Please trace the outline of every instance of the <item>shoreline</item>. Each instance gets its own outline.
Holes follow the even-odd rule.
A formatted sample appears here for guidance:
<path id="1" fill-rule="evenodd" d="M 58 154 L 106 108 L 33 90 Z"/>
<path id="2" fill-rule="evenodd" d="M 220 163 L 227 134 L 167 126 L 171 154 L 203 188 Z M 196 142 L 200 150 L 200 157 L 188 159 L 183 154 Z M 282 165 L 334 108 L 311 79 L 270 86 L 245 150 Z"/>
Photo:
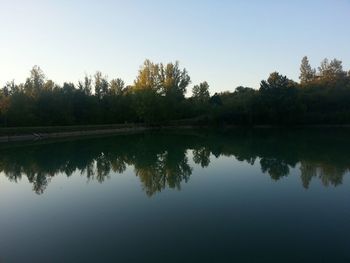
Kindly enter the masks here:
<path id="1" fill-rule="evenodd" d="M 36 141 L 48 139 L 78 137 L 90 136 L 127 134 L 130 133 L 159 130 L 188 129 L 216 128 L 225 129 L 296 129 L 305 128 L 309 129 L 316 128 L 350 128 L 350 125 L 306 125 L 288 126 L 266 125 L 243 126 L 241 125 L 227 125 L 219 127 L 208 125 L 166 125 L 162 126 L 132 125 L 121 125 L 116 125 L 72 126 L 65 126 L 31 127 L 9 128 L 0 129 L 2 133 L 6 130 L 14 131 L 19 130 L 18 133 L 4 135 L 0 135 L 0 143 L 26 141 Z M 30 130 L 31 132 L 20 133 L 21 130 Z"/>
<path id="2" fill-rule="evenodd" d="M 143 126 L 141 127 L 131 127 L 109 128 L 103 129 L 102 127 L 98 129 L 94 129 L 84 130 L 85 129 L 68 131 L 44 132 L 40 132 L 40 131 L 27 134 L 5 135 L 0 135 L 0 143 L 12 142 L 25 141 L 35 141 L 49 139 L 61 138 L 76 137 L 105 135 L 118 134 L 122 134 L 136 132 L 141 132 L 153 129 L 155 128 Z"/>

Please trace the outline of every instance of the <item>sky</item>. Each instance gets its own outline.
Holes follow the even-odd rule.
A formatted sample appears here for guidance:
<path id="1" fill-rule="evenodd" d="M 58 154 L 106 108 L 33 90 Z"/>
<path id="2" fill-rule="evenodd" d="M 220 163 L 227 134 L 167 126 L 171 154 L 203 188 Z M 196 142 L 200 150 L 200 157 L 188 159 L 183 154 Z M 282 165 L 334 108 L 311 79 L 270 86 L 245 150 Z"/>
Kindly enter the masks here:
<path id="1" fill-rule="evenodd" d="M 277 71 L 297 81 L 301 58 L 307 54 L 313 67 L 317 67 L 323 58 L 337 58 L 343 61 L 344 69 L 350 70 L 350 0 L 296 0 L 292 1 L 280 0 L 210 0 L 178 0 L 174 1 L 156 0 L 128 0 L 122 1 L 94 0 L 0 0 L 0 86 L 13 79 L 18 83 L 24 82 L 34 64 L 39 65 L 49 79 L 61 84 L 65 81 L 76 83 L 86 74 L 93 75 L 97 69 L 111 78 L 121 77 L 127 84 L 132 84 L 143 61 L 148 58 L 154 62 L 173 62 L 177 60 L 189 71 L 192 82 L 190 87 L 204 80 L 209 83 L 211 93 L 229 90 L 233 91 L 239 85 L 258 88 L 261 80 L 266 79 L 271 72 Z"/>

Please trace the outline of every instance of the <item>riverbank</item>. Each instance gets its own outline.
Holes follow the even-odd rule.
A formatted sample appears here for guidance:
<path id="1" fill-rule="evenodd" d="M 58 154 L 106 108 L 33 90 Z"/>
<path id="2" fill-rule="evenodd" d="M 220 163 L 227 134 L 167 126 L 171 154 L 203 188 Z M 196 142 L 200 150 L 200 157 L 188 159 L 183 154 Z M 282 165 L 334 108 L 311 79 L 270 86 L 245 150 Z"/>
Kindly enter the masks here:
<path id="1" fill-rule="evenodd" d="M 130 124 L 98 125 L 65 126 L 30 127 L 24 127 L 2 128 L 0 130 L 0 143 L 24 141 L 34 141 L 47 139 L 64 138 L 74 137 L 95 136 L 119 134 L 124 134 L 141 132 L 155 130 L 172 130 L 176 129 L 183 130 L 203 128 L 209 128 L 209 125 L 198 125 L 186 123 L 176 123 L 178 124 L 158 125 Z M 270 129 L 274 128 L 281 129 L 288 129 L 292 127 L 268 125 L 261 125 L 246 127 L 247 126 L 228 125 L 220 127 L 220 129 L 233 129 L 242 128 L 265 129 Z M 293 126 L 293 128 L 344 128 L 349 129 L 350 125 L 304 125 L 300 126 Z"/>
<path id="2" fill-rule="evenodd" d="M 153 130 L 168 129 L 190 129 L 196 127 L 192 125 L 155 125 L 133 124 L 116 124 L 114 125 L 92 125 L 70 126 L 58 126 L 36 127 L 24 127 L 2 128 L 0 130 L 0 143 L 10 142 L 27 141 L 34 141 L 47 139 L 64 138 L 73 137 L 94 136 L 118 134 L 124 134 L 141 132 Z"/>
<path id="3" fill-rule="evenodd" d="M 99 125 L 65 126 L 37 127 L 26 127 L 4 128 L 0 129 L 0 142 L 6 142 L 38 140 L 53 138 L 80 137 L 83 136 L 88 136 L 103 135 L 124 133 L 139 132 L 154 129 L 154 127 L 138 125 L 134 124 L 118 124 L 116 125 Z"/>

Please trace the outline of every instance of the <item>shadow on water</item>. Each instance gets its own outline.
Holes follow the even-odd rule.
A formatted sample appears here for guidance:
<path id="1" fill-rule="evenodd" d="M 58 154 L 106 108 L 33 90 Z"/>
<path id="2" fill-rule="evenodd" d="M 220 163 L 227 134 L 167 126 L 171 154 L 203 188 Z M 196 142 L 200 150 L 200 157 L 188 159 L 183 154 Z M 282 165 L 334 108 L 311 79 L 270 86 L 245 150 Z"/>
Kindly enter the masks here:
<path id="1" fill-rule="evenodd" d="M 145 191 L 150 197 L 168 187 L 180 189 L 182 183 L 186 183 L 190 179 L 193 169 L 190 164 L 189 155 L 194 163 L 204 168 L 210 166 L 210 157 L 227 156 L 252 165 L 260 165 L 262 173 L 270 175 L 271 179 L 276 181 L 289 175 L 292 168 L 299 168 L 302 186 L 308 189 L 313 178 L 318 178 L 324 186 L 336 186 L 342 184 L 343 178 L 350 168 L 350 157 L 349 153 L 350 137 L 347 129 L 334 130 L 330 129 L 304 129 L 290 130 L 268 129 L 257 130 L 214 131 L 158 132 L 89 139 L 85 139 L 55 142 L 34 143 L 30 145 L 17 147 L 2 145 L 0 149 L 0 170 L 10 181 L 17 182 L 25 175 L 33 186 L 33 191 L 39 194 L 43 193 L 53 177 L 59 174 L 64 174 L 69 177 L 74 173 L 78 172 L 89 180 L 96 180 L 102 183 L 114 173 L 123 173 L 129 165 L 134 168 L 135 175 L 139 177 Z"/>

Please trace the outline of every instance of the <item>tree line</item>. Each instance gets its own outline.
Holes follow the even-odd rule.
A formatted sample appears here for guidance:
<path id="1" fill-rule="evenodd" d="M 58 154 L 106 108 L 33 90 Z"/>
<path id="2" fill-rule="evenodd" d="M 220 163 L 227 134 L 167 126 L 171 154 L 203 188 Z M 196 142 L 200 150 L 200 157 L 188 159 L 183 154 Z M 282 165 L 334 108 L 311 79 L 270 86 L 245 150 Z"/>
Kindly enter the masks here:
<path id="1" fill-rule="evenodd" d="M 191 124 L 226 124 L 249 125 L 270 124 L 285 125 L 308 124 L 350 124 L 350 71 L 343 70 L 342 62 L 336 59 L 330 60 L 324 58 L 317 70 L 311 67 L 307 57 L 303 57 L 300 68 L 300 82 L 296 82 L 277 72 L 271 73 L 267 80 L 262 80 L 259 89 L 240 86 L 232 91 L 217 93 L 210 96 L 209 85 L 206 81 L 193 86 L 191 97 L 184 96 L 191 83 L 191 79 L 186 69 L 180 67 L 179 63 L 154 63 L 147 59 L 140 68 L 136 78 L 132 85 L 126 85 L 122 79 L 116 78 L 110 80 L 102 73 L 98 71 L 92 76 L 87 75 L 76 84 L 67 81 L 61 86 L 46 77 L 40 67 L 34 66 L 25 82 L 18 84 L 13 81 L 8 82 L 0 91 L 0 127 L 40 126 L 77 125 L 100 124 L 129 123 L 164 124 L 174 121 L 187 120 Z"/>

